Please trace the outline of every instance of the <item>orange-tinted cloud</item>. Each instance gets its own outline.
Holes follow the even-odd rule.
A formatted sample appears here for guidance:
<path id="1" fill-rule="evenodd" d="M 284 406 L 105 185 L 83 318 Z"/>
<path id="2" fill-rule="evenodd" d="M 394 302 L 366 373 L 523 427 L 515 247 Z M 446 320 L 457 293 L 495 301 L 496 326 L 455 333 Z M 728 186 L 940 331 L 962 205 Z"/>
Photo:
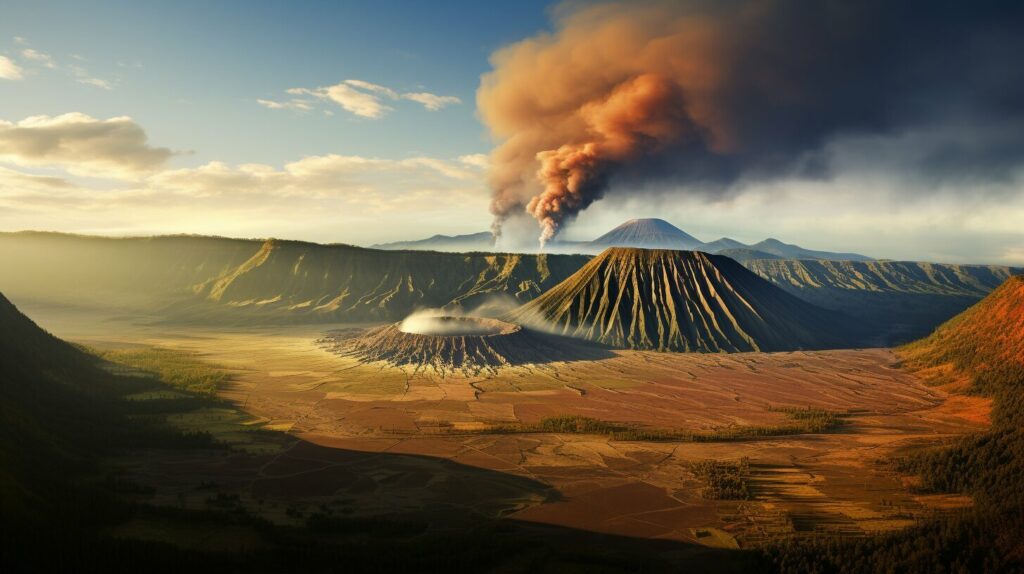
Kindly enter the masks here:
<path id="1" fill-rule="evenodd" d="M 729 145 L 728 127 L 721 121 L 713 98 L 720 80 L 714 55 L 718 52 L 716 23 L 705 18 L 688 16 L 667 3 L 644 6 L 611 4 L 593 7 L 567 15 L 560 23 L 558 34 L 529 39 L 499 51 L 493 56 L 494 71 L 484 77 L 477 98 L 483 119 L 502 144 L 494 153 L 491 180 L 495 193 L 491 209 L 499 221 L 523 207 L 542 224 L 541 242 L 551 238 L 564 221 L 600 197 L 608 171 L 616 164 L 659 151 L 684 139 L 700 139 L 710 147 L 725 148 Z"/>

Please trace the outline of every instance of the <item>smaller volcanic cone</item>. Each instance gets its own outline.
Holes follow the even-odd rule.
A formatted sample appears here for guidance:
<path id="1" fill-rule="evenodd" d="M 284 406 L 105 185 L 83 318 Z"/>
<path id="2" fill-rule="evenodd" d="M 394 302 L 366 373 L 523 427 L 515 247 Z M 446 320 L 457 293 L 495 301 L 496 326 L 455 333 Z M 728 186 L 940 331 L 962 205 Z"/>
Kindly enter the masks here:
<path id="1" fill-rule="evenodd" d="M 320 341 L 331 351 L 341 355 L 356 357 L 363 361 L 383 361 L 394 366 L 432 369 L 442 375 L 458 372 L 469 375 L 484 372 L 495 372 L 500 368 L 523 364 L 533 364 L 587 358 L 599 358 L 604 354 L 580 342 L 535 332 L 515 324 L 492 318 L 451 316 L 413 316 L 401 322 L 371 329 L 354 337 L 348 336 L 343 332 L 332 333 Z"/>

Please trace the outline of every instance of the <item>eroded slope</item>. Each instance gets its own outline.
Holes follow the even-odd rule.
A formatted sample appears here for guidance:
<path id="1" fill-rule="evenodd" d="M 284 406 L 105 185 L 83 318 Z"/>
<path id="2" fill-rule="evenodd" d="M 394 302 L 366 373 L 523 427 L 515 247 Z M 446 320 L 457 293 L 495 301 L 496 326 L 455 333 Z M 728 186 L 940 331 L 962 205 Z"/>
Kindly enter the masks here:
<path id="1" fill-rule="evenodd" d="M 849 344 L 851 321 L 797 299 L 750 272 L 734 260 L 701 252 L 613 248 L 605 251 L 563 282 L 513 313 L 510 318 L 529 324 L 545 324 L 558 333 L 621 347 L 662 350 L 716 352 L 763 351 L 837 347 Z"/>

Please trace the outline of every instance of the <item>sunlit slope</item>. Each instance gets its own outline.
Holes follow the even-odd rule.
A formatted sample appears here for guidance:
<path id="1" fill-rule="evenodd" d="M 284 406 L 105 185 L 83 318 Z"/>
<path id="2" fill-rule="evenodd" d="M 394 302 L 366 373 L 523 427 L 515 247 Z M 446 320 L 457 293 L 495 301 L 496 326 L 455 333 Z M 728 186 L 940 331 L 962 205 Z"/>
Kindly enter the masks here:
<path id="1" fill-rule="evenodd" d="M 321 245 L 297 242 L 271 240 L 264 243 L 251 258 L 230 272 L 199 286 L 197 293 L 204 301 L 235 312 L 245 310 L 257 315 L 273 315 L 304 319 L 389 320 L 402 318 L 416 308 L 450 306 L 474 307 L 496 296 L 508 296 L 520 301 L 528 301 L 577 270 L 587 259 L 582 256 L 384 251 L 337 245 Z"/>
<path id="2" fill-rule="evenodd" d="M 142 310 L 184 320 L 297 322 L 302 321 L 336 321 L 397 320 L 419 307 L 461 306 L 474 307 L 498 295 L 524 303 L 581 268 L 587 256 L 384 251 L 348 246 L 273 240 L 246 240 L 211 237 L 173 236 L 146 238 L 103 238 L 43 233 L 0 234 L 0 289 L 17 300 L 39 300 L 62 304 L 85 304 Z"/>
<path id="3" fill-rule="evenodd" d="M 965 378 L 983 390 L 1009 385 L 1019 388 L 1024 385 L 1024 276 L 1016 276 L 1009 279 L 980 302 L 942 325 L 926 338 L 901 348 L 901 352 L 910 367 L 920 369 L 937 378 L 954 382 L 960 378 Z"/>
<path id="4" fill-rule="evenodd" d="M 732 259 L 700 252 L 611 248 L 592 260 L 579 271 L 538 298 L 513 313 L 512 318 L 529 323 L 547 322 L 556 332 L 620 347 L 680 351 L 718 352 L 765 351 L 837 347 L 849 344 L 852 320 L 813 306 L 786 293 L 752 273 Z"/>
<path id="5" fill-rule="evenodd" d="M 0 289 L 16 301 L 46 300 L 69 304 L 96 304 L 114 307 L 154 307 L 174 296 L 188 294 L 194 286 L 224 274 L 244 263 L 261 248 L 259 241 L 213 237 L 169 236 L 134 238 L 109 238 L 50 233 L 0 233 Z"/>
<path id="6" fill-rule="evenodd" d="M 778 260 L 752 260 L 743 262 L 746 267 L 792 294 L 821 307 L 842 311 L 867 321 L 879 335 L 874 343 L 882 345 L 903 342 L 927 335 L 935 327 L 980 300 L 1009 277 L 1024 270 L 1003 266 L 938 264 L 922 262 L 871 261 Z"/>

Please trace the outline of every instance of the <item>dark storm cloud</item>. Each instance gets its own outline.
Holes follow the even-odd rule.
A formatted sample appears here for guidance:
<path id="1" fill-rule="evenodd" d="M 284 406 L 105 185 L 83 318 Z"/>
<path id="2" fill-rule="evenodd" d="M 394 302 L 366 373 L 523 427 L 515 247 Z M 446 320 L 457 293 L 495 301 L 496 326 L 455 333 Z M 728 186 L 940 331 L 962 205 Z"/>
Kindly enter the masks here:
<path id="1" fill-rule="evenodd" d="M 631 2 L 563 6 L 553 34 L 534 37 L 501 50 L 493 56 L 494 71 L 485 76 L 477 97 L 482 116 L 500 143 L 492 158 L 493 211 L 498 228 L 506 218 L 526 211 L 540 222 L 543 240 L 609 190 L 643 189 L 650 182 L 714 194 L 736 192 L 736 181 L 792 177 L 828 178 L 840 163 L 894 163 L 923 181 L 1008 181 L 1024 161 L 1024 3 L 978 2 L 754 0 L 745 2 Z M 877 143 L 874 147 L 835 145 L 845 140 Z M 837 161 L 837 153 L 855 154 Z"/>

